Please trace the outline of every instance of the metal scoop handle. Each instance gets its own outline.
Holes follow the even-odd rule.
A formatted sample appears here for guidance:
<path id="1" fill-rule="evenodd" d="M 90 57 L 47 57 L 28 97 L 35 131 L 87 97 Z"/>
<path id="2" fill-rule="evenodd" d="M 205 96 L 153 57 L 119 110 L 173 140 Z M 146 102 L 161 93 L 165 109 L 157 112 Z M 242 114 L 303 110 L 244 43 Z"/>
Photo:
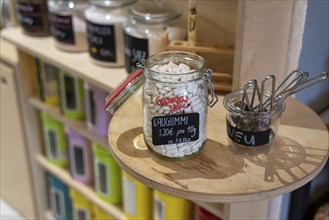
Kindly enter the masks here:
<path id="1" fill-rule="evenodd" d="M 326 79 L 328 77 L 328 73 L 327 72 L 323 72 L 313 77 L 308 79 L 308 74 L 306 78 L 307 79 L 302 80 L 302 82 L 297 86 L 293 89 L 289 91 L 289 93 L 285 95 L 285 96 L 281 98 L 277 101 L 275 101 L 275 103 L 273 107 L 275 107 L 281 103 L 289 96 L 296 93 L 313 85 L 321 81 L 322 80 Z"/>

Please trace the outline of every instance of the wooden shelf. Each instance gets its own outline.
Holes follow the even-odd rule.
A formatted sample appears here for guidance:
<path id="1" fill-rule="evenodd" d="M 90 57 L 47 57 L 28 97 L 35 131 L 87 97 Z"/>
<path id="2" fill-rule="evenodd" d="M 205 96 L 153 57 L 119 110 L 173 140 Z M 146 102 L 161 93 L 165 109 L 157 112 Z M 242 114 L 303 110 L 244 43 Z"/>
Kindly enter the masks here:
<path id="1" fill-rule="evenodd" d="M 283 115 L 279 129 L 277 140 L 271 153 L 262 157 L 238 155 L 229 150 L 226 130 L 225 111 L 222 102 L 223 96 L 213 108 L 209 109 L 207 123 L 207 139 L 200 153 L 194 157 L 183 160 L 167 160 L 152 153 L 147 148 L 142 136 L 143 113 L 140 94 L 131 99 L 112 117 L 109 128 L 109 141 L 112 154 L 119 165 L 128 173 L 136 179 L 150 187 L 167 193 L 194 201 L 217 202 L 225 203 L 267 199 L 295 190 L 313 179 L 320 171 L 326 163 L 328 156 L 328 132 L 322 120 L 311 109 L 290 97 L 286 102 L 286 109 Z"/>
<path id="2" fill-rule="evenodd" d="M 70 187 L 71 187 L 77 191 L 94 204 L 102 209 L 110 215 L 116 219 L 126 219 L 126 218 L 122 211 L 121 207 L 116 206 L 106 202 L 100 199 L 97 195 L 93 189 L 85 185 L 74 180 L 69 173 L 69 172 L 48 162 L 48 160 L 42 155 L 36 155 L 36 159 L 39 164 L 45 169 L 49 172 L 54 175 Z"/>
<path id="3" fill-rule="evenodd" d="M 99 144 L 104 147 L 108 147 L 108 141 L 106 137 L 101 137 L 88 129 L 85 123 L 85 121 L 81 121 L 68 118 L 61 114 L 59 109 L 58 108 L 44 103 L 38 99 L 36 98 L 30 98 L 29 101 L 30 105 L 35 108 L 50 115 L 54 118 L 60 122 L 65 125 L 67 125 L 73 128 L 82 135 L 86 137 L 86 138 Z"/>
<path id="4" fill-rule="evenodd" d="M 16 45 L 19 49 L 54 65 L 89 82 L 94 84 L 105 90 L 109 91 L 117 86 L 120 82 L 126 78 L 127 74 L 125 68 L 109 68 L 96 65 L 92 63 L 87 52 L 77 53 L 62 51 L 54 47 L 55 43 L 52 37 L 34 37 L 23 34 L 21 28 L 17 27 L 13 27 L 11 28 L 7 28 L 1 31 L 1 37 Z"/>

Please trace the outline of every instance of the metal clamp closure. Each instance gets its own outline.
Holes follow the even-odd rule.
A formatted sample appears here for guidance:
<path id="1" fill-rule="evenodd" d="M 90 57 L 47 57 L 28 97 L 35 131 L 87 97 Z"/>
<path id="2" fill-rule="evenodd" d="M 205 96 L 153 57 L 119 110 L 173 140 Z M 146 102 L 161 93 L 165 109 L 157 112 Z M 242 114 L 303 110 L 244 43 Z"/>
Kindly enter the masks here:
<path id="1" fill-rule="evenodd" d="M 205 73 L 203 75 L 204 80 L 203 81 L 203 90 L 202 95 L 206 102 L 209 107 L 212 107 L 217 103 L 218 99 L 217 94 L 216 96 L 214 86 L 211 80 L 212 69 L 207 69 Z M 209 85 L 210 94 L 210 96 L 208 92 L 208 87 Z"/>
<path id="2" fill-rule="evenodd" d="M 139 69 L 144 69 L 145 67 L 145 65 L 144 65 L 146 61 L 145 59 L 142 59 L 140 63 L 138 63 L 140 62 L 136 63 L 136 67 Z"/>

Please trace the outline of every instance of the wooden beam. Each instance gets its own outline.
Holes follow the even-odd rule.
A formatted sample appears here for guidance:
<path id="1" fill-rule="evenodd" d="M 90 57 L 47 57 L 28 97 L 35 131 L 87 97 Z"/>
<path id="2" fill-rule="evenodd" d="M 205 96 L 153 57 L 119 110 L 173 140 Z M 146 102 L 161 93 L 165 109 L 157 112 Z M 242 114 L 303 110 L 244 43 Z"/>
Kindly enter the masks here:
<path id="1" fill-rule="evenodd" d="M 285 76 L 292 70 L 297 68 L 301 47 L 307 3 L 306 1 L 258 1 L 244 0 L 238 2 L 238 13 L 234 64 L 233 79 L 233 89 L 241 88 L 248 80 L 253 79 L 262 80 L 267 75 L 272 74 L 276 76 L 278 81 L 282 81 Z"/>

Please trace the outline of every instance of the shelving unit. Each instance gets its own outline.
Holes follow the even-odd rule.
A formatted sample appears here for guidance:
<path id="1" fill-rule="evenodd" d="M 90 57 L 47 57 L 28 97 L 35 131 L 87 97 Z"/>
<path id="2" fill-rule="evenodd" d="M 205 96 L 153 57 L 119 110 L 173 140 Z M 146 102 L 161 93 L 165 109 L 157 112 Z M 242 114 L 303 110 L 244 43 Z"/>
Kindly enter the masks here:
<path id="1" fill-rule="evenodd" d="M 121 207 L 114 206 L 101 200 L 97 195 L 93 189 L 76 181 L 70 176 L 69 172 L 53 165 L 42 155 L 43 150 L 41 128 L 39 118 L 39 112 L 45 112 L 63 124 L 73 127 L 76 131 L 89 140 L 97 143 L 102 146 L 107 147 L 108 143 L 107 138 L 101 137 L 89 130 L 84 121 L 70 119 L 62 115 L 58 107 L 51 106 L 41 101 L 38 97 L 35 82 L 35 58 L 40 59 L 65 71 L 106 91 L 110 91 L 112 89 L 128 75 L 124 68 L 107 68 L 94 65 L 90 59 L 88 53 L 70 53 L 61 51 L 56 49 L 52 37 L 33 37 L 24 35 L 19 27 L 5 29 L 0 36 L 15 44 L 18 50 L 19 66 L 19 83 L 24 122 L 25 129 L 27 134 L 27 147 L 31 163 L 35 192 L 44 192 L 42 193 L 36 193 L 37 213 L 40 218 L 45 218 L 47 211 L 49 211 L 46 180 L 45 176 L 46 172 L 51 173 L 57 177 L 65 183 L 79 192 L 110 215 L 118 219 L 123 219 L 125 218 Z"/>
<path id="2" fill-rule="evenodd" d="M 93 189 L 89 187 L 74 180 L 71 176 L 68 171 L 63 169 L 48 162 L 47 158 L 46 158 L 42 155 L 37 155 L 36 158 L 37 162 L 46 170 L 57 177 L 63 182 L 77 191 L 86 198 L 94 204 L 102 209 L 110 215 L 116 219 L 125 219 L 125 216 L 122 211 L 122 208 L 118 206 L 112 205 L 106 202 L 105 202 L 99 198 L 98 197 Z"/>
<path id="3" fill-rule="evenodd" d="M 108 68 L 95 65 L 91 61 L 87 52 L 79 53 L 71 53 L 59 50 L 55 47 L 55 43 L 53 37 L 32 37 L 23 34 L 21 28 L 10 28 L 5 30 L 1 33 L 2 37 L 10 41 L 17 46 L 18 49 L 25 52 L 32 57 L 36 57 L 80 78 L 94 84 L 107 91 L 111 90 L 125 78 L 127 74 L 124 68 Z"/>
<path id="4" fill-rule="evenodd" d="M 29 100 L 29 104 L 34 108 L 40 111 L 44 112 L 48 114 L 63 124 L 67 125 L 73 128 L 82 135 L 86 137 L 86 138 L 99 144 L 102 146 L 107 146 L 108 142 L 107 138 L 101 137 L 94 133 L 89 130 L 88 129 L 84 122 L 68 118 L 62 115 L 57 107 L 51 106 L 43 103 L 43 102 L 36 98 L 30 98 Z"/>
<path id="5" fill-rule="evenodd" d="M 36 99 L 37 93 L 33 87 L 34 67 L 34 57 L 41 59 L 65 71 L 108 91 L 112 89 L 125 78 L 127 74 L 123 68 L 105 68 L 92 64 L 87 53 L 70 53 L 61 51 L 55 48 L 52 37 L 32 37 L 24 35 L 20 28 L 9 28 L 2 31 L 1 36 L 18 47 L 19 65 L 19 75 L 20 99 L 24 120 L 23 124 L 26 133 L 28 154 L 30 159 L 35 192 L 41 192 L 36 194 L 36 205 L 38 209 L 38 216 L 43 219 L 48 208 L 47 188 L 45 182 L 45 172 L 49 171 L 74 188 L 112 215 L 123 218 L 120 208 L 110 206 L 97 199 L 91 189 L 72 180 L 67 172 L 51 165 L 41 154 L 42 144 L 38 111 L 44 111 L 63 123 L 70 125 L 87 138 L 107 147 L 108 140 L 94 135 L 88 131 L 83 123 L 66 119 L 60 114 L 58 109 L 47 106 Z M 290 38 L 299 39 L 302 35 L 302 20 L 305 16 L 306 3 L 274 1 L 263 2 L 251 1 L 238 1 L 236 33 L 234 56 L 233 89 L 239 88 L 250 78 L 262 77 L 269 73 L 277 74 L 278 79 L 284 77 L 285 73 L 295 68 L 299 55 L 299 44 Z M 268 199 L 250 202 L 247 194 L 243 199 L 248 203 L 241 203 L 237 196 L 233 199 L 240 203 L 217 203 L 229 201 L 218 195 L 217 199 L 202 200 L 216 202 L 212 203 L 194 201 L 198 204 L 219 216 L 226 219 L 237 218 L 274 218 L 268 215 L 269 203 Z M 290 128 L 295 127 L 297 133 L 305 129 L 315 135 L 322 135 L 323 127 L 314 114 L 307 110 L 307 114 L 303 116 L 303 120 L 309 119 L 307 126 L 300 120 L 285 120 L 290 117 L 294 118 L 294 112 L 286 112 L 285 119 L 283 117 L 284 131 L 289 135 L 296 135 Z M 309 175 L 304 175 L 304 167 L 297 173 L 304 177 L 297 183 L 301 185 L 311 179 L 321 169 L 321 165 L 328 155 L 321 150 L 323 156 L 318 162 L 318 152 L 313 148 L 315 157 L 311 157 L 311 163 L 317 163 L 316 169 L 309 168 Z M 223 141 L 227 132 L 216 126 L 213 130 L 220 131 L 209 136 L 213 141 L 220 137 Z M 124 167 L 138 179 L 145 180 L 144 173 Z M 251 189 L 255 199 L 269 198 L 270 190 L 267 194 L 261 193 L 257 194 L 255 190 Z M 271 196 L 283 193 L 282 188 L 286 192 L 293 190 L 296 186 L 286 188 L 281 184 L 279 189 Z M 165 192 L 168 188 L 162 183 L 158 185 L 147 178 L 150 182 L 144 182 L 156 187 L 160 185 Z M 119 127 L 114 130 L 120 137 L 123 127 Z M 210 24 L 201 28 L 212 27 L 221 30 L 216 24 Z M 139 119 L 129 126 L 141 126 Z M 188 190 L 180 195 L 188 197 Z M 237 179 L 245 174 L 238 173 Z M 229 185 L 237 182 L 225 182 Z M 250 165 L 251 161 L 242 164 Z M 210 2 L 207 7 L 212 8 Z M 175 185 L 174 181 L 168 183 Z M 243 181 L 237 183 L 244 185 Z M 208 29 L 206 34 L 211 34 Z M 328 139 L 322 141 L 327 143 Z M 279 210 L 279 207 L 273 207 Z"/>

